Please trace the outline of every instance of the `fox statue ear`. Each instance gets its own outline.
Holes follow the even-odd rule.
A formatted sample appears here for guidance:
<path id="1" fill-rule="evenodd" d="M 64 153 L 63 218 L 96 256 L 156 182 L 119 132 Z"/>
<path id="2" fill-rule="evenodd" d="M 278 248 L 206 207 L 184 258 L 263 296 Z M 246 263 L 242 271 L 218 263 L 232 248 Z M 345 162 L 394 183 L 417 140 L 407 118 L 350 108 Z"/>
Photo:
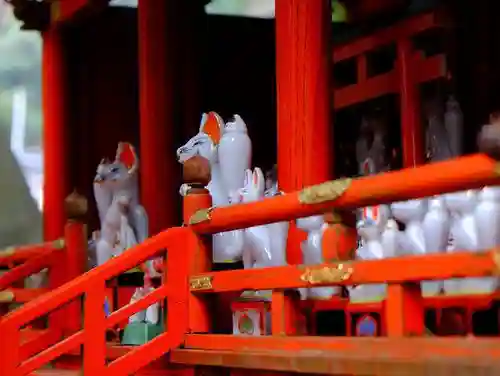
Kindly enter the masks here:
<path id="1" fill-rule="evenodd" d="M 245 171 L 245 175 L 244 186 L 245 187 L 249 186 L 252 182 L 252 171 L 250 169 L 246 169 Z"/>
<path id="2" fill-rule="evenodd" d="M 262 171 L 259 167 L 254 168 L 252 179 L 253 177 L 253 185 L 260 190 L 264 190 L 265 188 L 265 179 L 264 175 Z"/>
<path id="3" fill-rule="evenodd" d="M 215 145 L 218 145 L 221 139 L 224 127 L 224 123 L 221 117 L 215 112 L 210 112 L 202 117 L 202 124 L 200 128 L 200 132 L 207 134 Z"/>
<path id="4" fill-rule="evenodd" d="M 138 169 L 138 158 L 134 147 L 130 143 L 124 142 L 119 142 L 116 155 L 116 161 L 118 161 L 125 165 L 128 170 L 129 174 L 135 173 Z"/>

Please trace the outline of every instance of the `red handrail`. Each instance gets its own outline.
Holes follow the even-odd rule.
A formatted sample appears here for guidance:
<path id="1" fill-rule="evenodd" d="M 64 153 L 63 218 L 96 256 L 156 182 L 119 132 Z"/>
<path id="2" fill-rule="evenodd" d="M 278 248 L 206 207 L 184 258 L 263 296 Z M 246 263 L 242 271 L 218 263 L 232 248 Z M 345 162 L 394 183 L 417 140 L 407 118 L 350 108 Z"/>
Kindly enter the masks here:
<path id="1" fill-rule="evenodd" d="M 0 250 L 0 266 L 10 266 L 24 262 L 32 259 L 42 254 L 44 254 L 48 251 L 61 248 L 59 242 L 49 242 L 45 243 L 24 246 L 14 247 L 10 247 Z"/>
<path id="2" fill-rule="evenodd" d="M 322 202 L 311 204 L 305 204 L 301 202 L 302 191 L 292 192 L 285 195 L 266 199 L 256 202 L 215 208 L 211 210 L 206 220 L 191 226 L 195 232 L 202 234 L 213 233 L 264 224 L 295 219 L 334 209 L 347 209 L 407 200 L 415 198 L 425 197 L 453 191 L 478 188 L 492 184 L 498 184 L 500 177 L 497 172 L 498 168 L 497 162 L 483 154 L 477 154 L 447 161 L 370 176 L 352 179 L 345 192 L 335 199 L 333 194 Z"/>
<path id="3" fill-rule="evenodd" d="M 187 303 L 189 266 L 193 263 L 199 239 L 187 228 L 171 228 L 128 250 L 124 254 L 29 303 L 4 317 L 0 322 L 0 337 L 12 339 L 7 343 L 0 341 L 0 373 L 14 376 L 27 374 L 79 345 L 84 344 L 84 374 L 100 374 L 106 370 L 110 371 L 115 375 L 129 375 L 161 355 L 170 348 L 179 346 L 187 329 Z M 105 330 L 123 320 L 128 316 L 147 307 L 156 301 L 167 297 L 169 314 L 167 325 L 169 330 L 143 346 L 137 348 L 106 366 Z M 20 338 L 20 328 L 35 319 L 71 302 L 83 295 L 85 297 L 84 310 L 84 327 L 58 343 L 27 360 L 22 359 L 20 355 L 23 351 L 9 344 L 18 342 Z M 165 278 L 162 286 L 140 300 L 113 313 L 106 319 L 104 312 L 104 294 L 106 281 L 144 262 L 165 252 L 169 251 L 168 284 Z"/>

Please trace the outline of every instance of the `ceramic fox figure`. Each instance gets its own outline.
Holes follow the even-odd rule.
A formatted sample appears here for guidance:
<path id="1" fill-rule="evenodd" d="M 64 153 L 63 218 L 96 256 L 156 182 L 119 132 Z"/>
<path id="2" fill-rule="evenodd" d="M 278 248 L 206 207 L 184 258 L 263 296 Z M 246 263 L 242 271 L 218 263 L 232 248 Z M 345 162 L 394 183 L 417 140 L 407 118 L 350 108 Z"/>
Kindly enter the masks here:
<path id="1" fill-rule="evenodd" d="M 452 218 L 451 227 L 451 234 L 453 241 L 453 245 L 448 250 L 449 252 L 462 251 L 476 251 L 478 248 L 478 233 L 475 219 L 476 209 L 478 205 L 478 190 L 468 190 L 466 191 L 451 193 L 444 195 L 445 201 Z M 446 294 L 456 294 L 462 292 L 465 280 L 452 280 L 446 280 L 444 285 Z"/>
<path id="2" fill-rule="evenodd" d="M 500 244 L 500 186 L 488 186 L 478 191 L 478 203 L 474 211 L 474 216 L 477 233 L 477 246 L 478 250 L 484 250 L 496 247 Z M 490 293 L 498 289 L 499 285 L 499 278 L 471 278 L 463 281 L 463 288 L 469 292 L 486 293 Z M 490 126 L 496 129 L 500 129 L 500 114 L 495 112 L 490 115 Z"/>
<path id="3" fill-rule="evenodd" d="M 427 254 L 436 253 L 446 253 L 450 237 L 452 219 L 446 204 L 444 196 L 440 195 L 428 199 L 428 209 L 422 222 L 422 228 L 424 236 L 425 247 L 425 251 Z M 427 296 L 440 294 L 444 289 L 443 281 L 424 281 L 422 284 L 422 293 Z"/>
<path id="4" fill-rule="evenodd" d="M 211 171 L 211 180 L 207 187 L 212 197 L 213 206 L 225 206 L 239 200 L 238 189 L 243 186 L 245 169 L 250 168 L 251 148 L 251 143 L 248 137 L 246 126 L 241 117 L 235 115 L 233 121 L 226 126 L 218 114 L 213 111 L 202 116 L 199 133 L 193 137 L 184 145 L 177 150 L 177 156 L 180 164 L 197 154 L 209 160 Z M 213 239 L 213 260 L 217 263 L 240 261 L 242 257 L 244 240 L 242 229 L 214 234 Z M 181 186 L 181 195 L 185 189 Z"/>
<path id="5" fill-rule="evenodd" d="M 356 258 L 364 260 L 381 259 L 394 256 L 396 249 L 396 241 L 397 225 L 391 218 L 391 213 L 388 205 L 378 205 L 376 206 L 363 208 L 360 219 L 357 224 L 357 228 L 358 234 L 361 238 L 360 245 L 356 252 Z M 351 301 L 379 300 L 385 296 L 386 287 L 380 283 L 375 285 L 361 285 L 349 289 L 350 293 Z"/>
<path id="6" fill-rule="evenodd" d="M 281 266 L 286 264 L 286 239 L 288 231 L 288 222 L 270 224 L 257 226 L 245 229 L 245 245 L 243 259 L 245 268 L 258 268 L 274 266 Z M 241 191 L 242 202 L 247 203 L 262 200 L 265 196 L 265 178 L 261 169 L 257 167 L 253 171 L 249 169 L 245 171 L 245 184 Z"/>
<path id="7" fill-rule="evenodd" d="M 288 222 L 280 222 L 256 226 L 244 229 L 244 238 L 245 242 L 243 254 L 244 269 L 271 267 L 272 266 L 281 266 L 286 264 L 286 243 L 288 231 Z M 253 171 L 248 168 L 245 172 L 245 178 L 244 187 L 240 189 L 240 196 L 243 203 L 253 202 L 261 200 L 265 198 L 265 190 L 266 186 L 265 177 L 261 169 L 257 167 Z M 269 292 L 261 290 L 260 295 L 267 296 Z"/>
<path id="8" fill-rule="evenodd" d="M 239 115 L 234 115 L 232 120 L 227 122 L 224 127 L 223 132 L 218 149 L 218 155 L 222 179 L 224 187 L 230 199 L 236 196 L 239 189 L 242 188 L 245 177 L 245 171 L 250 168 L 251 162 L 252 145 L 248 133 L 246 124 Z"/>
<path id="9" fill-rule="evenodd" d="M 138 202 L 138 183 L 137 179 L 138 165 L 138 159 L 133 146 L 127 143 L 119 143 L 115 159 L 112 163 L 104 158 L 98 166 L 94 182 L 94 194 L 98 210 L 101 226 L 99 237 L 96 241 L 96 256 L 98 266 L 104 263 L 114 256 L 117 256 L 130 247 L 145 240 L 148 235 L 148 220 L 144 209 Z"/>
<path id="10" fill-rule="evenodd" d="M 301 243 L 301 247 L 304 265 L 316 265 L 324 263 L 322 249 L 322 241 L 323 233 L 327 226 L 322 215 L 308 217 L 296 219 L 297 228 L 307 232 L 307 239 Z M 318 288 L 300 289 L 299 290 L 302 299 L 306 299 L 323 300 L 331 298 L 334 294 L 340 294 L 340 290 L 338 288 L 330 287 L 316 287 Z"/>
<path id="11" fill-rule="evenodd" d="M 453 96 L 450 96 L 446 102 L 444 112 L 437 99 L 430 100 L 427 104 L 427 122 L 426 139 L 427 157 L 430 162 L 435 162 L 459 156 L 462 150 L 463 117 L 458 103 Z M 428 210 L 422 222 L 426 253 L 443 253 L 448 251 L 448 245 L 452 242 L 453 234 L 453 216 L 451 215 L 446 203 L 446 197 L 442 195 L 438 195 L 428 199 Z M 441 292 L 444 288 L 443 281 L 427 281 L 422 283 L 422 290 L 425 295 L 435 295 Z"/>

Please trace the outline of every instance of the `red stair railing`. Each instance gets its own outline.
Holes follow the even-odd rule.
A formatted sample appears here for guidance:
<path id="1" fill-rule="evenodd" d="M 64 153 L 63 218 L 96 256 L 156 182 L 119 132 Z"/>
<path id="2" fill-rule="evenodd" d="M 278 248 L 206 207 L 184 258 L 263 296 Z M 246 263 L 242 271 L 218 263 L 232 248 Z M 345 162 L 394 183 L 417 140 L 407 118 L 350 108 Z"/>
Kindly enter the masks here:
<path id="1" fill-rule="evenodd" d="M 30 246 L 10 247 L 0 252 L 0 266 L 11 268 L 0 276 L 0 303 L 4 304 L 6 309 L 10 303 L 27 303 L 77 277 L 83 273 L 86 260 L 86 251 L 87 245 L 85 224 L 78 220 L 69 219 L 65 226 L 63 238 L 59 240 Z M 31 330 L 27 328 L 23 331 L 22 339 L 29 339 L 29 343 L 23 349 L 23 355 L 27 356 L 46 348 L 57 341 L 61 336 L 75 331 L 80 326 L 81 318 L 81 308 L 78 302 L 65 307 L 49 317 L 49 327 L 45 329 L 36 329 Z M 48 286 L 37 288 L 24 288 L 24 280 L 34 274 L 40 272 L 45 269 L 48 273 Z"/>
<path id="2" fill-rule="evenodd" d="M 187 329 L 187 280 L 189 272 L 188 268 L 194 261 L 192 257 L 198 247 L 198 240 L 188 228 L 174 228 L 165 231 L 128 251 L 124 254 L 29 303 L 9 314 L 0 321 L 0 338 L 9 338 L 9 341 L 0 341 L 0 374 L 15 376 L 29 374 L 62 355 L 82 345 L 84 346 L 83 357 L 83 370 L 85 374 L 96 375 L 111 371 L 113 375 L 128 375 L 146 365 L 166 352 L 171 348 L 179 346 Z M 106 329 L 111 328 L 131 315 L 146 308 L 155 302 L 167 298 L 167 308 L 169 312 L 167 320 L 167 331 L 146 344 L 136 348 L 106 366 Z M 112 278 L 142 263 L 148 259 L 165 254 L 168 248 L 170 266 L 166 266 L 168 281 L 164 278 L 162 285 L 143 298 L 118 310 L 106 318 L 104 311 L 105 283 Z M 35 355 L 28 358 L 24 356 L 30 343 L 23 344 L 19 347 L 14 345 L 21 342 L 20 329 L 31 321 L 54 311 L 82 297 L 84 298 L 83 311 L 83 329 L 77 331 Z"/>

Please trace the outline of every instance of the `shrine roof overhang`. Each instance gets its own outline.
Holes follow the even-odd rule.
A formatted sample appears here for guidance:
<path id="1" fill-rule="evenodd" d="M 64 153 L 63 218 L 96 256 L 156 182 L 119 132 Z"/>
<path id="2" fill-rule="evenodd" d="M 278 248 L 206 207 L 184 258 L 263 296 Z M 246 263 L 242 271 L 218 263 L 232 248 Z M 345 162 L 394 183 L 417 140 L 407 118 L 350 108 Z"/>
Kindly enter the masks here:
<path id="1" fill-rule="evenodd" d="M 15 15 L 22 23 L 22 29 L 43 30 L 52 24 L 57 23 L 72 22 L 101 9 L 109 5 L 111 0 L 0 0 L 13 6 Z M 436 4 L 438 0 L 332 0 L 333 9 L 332 20 L 336 22 L 347 22 L 353 26 L 376 20 L 383 22 L 384 18 L 390 15 L 398 14 L 403 17 L 408 12 L 426 6 Z M 184 0 L 198 2 L 200 6 L 212 5 L 223 0 Z M 127 6 L 134 6 L 138 0 L 127 0 L 126 4 L 131 3 Z M 274 18 L 274 8 L 269 11 L 268 18 Z M 273 5 L 275 0 L 269 0 Z M 388 19 L 388 23 L 393 20 Z M 115 4 L 120 5 L 119 1 Z"/>
<path id="2" fill-rule="evenodd" d="M 42 31 L 49 27 L 50 25 L 76 21 L 101 10 L 109 5 L 110 0 L 0 0 L 0 2 L 10 4 L 13 8 L 14 15 L 22 24 L 21 28 L 27 30 L 37 30 Z M 205 6 L 211 0 L 188 0 L 197 2 Z"/>

